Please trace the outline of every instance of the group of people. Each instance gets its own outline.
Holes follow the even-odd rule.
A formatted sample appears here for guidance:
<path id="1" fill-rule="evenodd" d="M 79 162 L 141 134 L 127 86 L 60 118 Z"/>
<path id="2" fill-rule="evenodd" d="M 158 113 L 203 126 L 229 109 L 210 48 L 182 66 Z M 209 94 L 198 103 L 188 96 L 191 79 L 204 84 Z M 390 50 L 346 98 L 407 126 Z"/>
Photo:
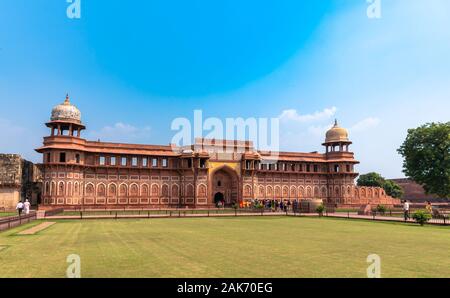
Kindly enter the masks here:
<path id="1" fill-rule="evenodd" d="M 18 211 L 19 217 L 22 213 L 29 214 L 30 212 L 30 210 L 31 204 L 27 198 L 25 201 L 26 202 L 19 201 L 16 207 L 16 210 Z"/>
<path id="2" fill-rule="evenodd" d="M 252 199 L 248 204 L 248 205 L 244 207 L 253 208 L 261 208 L 261 207 L 268 210 L 272 210 L 274 212 L 280 212 L 278 211 L 286 212 L 290 210 L 295 210 L 299 209 L 300 204 L 298 200 L 296 199 L 291 202 L 290 200 L 274 200 L 267 199 L 263 200 L 257 199 Z"/>
<path id="3" fill-rule="evenodd" d="M 403 202 L 402 200 L 404 216 L 405 221 L 411 218 L 410 213 L 410 201 L 408 200 L 404 200 Z M 434 207 L 429 200 L 428 202 L 427 200 L 425 208 L 428 214 L 434 215 L 434 210 L 433 212 Z"/>

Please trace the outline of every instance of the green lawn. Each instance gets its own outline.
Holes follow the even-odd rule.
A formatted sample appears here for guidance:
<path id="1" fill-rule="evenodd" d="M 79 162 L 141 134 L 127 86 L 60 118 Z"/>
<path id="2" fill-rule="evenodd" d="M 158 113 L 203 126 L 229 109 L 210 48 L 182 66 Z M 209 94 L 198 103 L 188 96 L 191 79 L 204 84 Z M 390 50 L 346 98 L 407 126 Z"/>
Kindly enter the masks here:
<path id="1" fill-rule="evenodd" d="M 103 210 L 75 211 L 65 211 L 56 215 L 69 216 L 75 216 L 79 217 L 82 213 L 83 216 L 96 216 L 115 215 L 116 213 L 120 216 L 129 215 L 148 215 L 146 214 L 155 215 L 165 215 L 171 213 L 175 215 L 179 213 L 182 214 L 205 214 L 209 213 L 212 214 L 235 213 L 235 209 L 227 208 L 225 209 L 212 209 L 208 210 L 196 209 L 188 209 L 160 210 L 156 209 L 152 210 L 107 210 L 109 211 Z M 241 208 L 240 212 L 250 212 L 247 210 L 242 210 Z M 256 211 L 255 209 L 250 211 Z"/>
<path id="2" fill-rule="evenodd" d="M 19 214 L 16 212 L 0 212 L 0 217 L 16 216 Z"/>
<path id="3" fill-rule="evenodd" d="M 382 259 L 382 277 L 450 277 L 450 228 L 446 227 L 410 225 L 360 221 L 343 219 L 278 217 L 254 218 L 231 218 L 206 218 L 60 221 L 48 229 L 31 236 L 20 236 L 16 233 L 39 223 L 39 221 L 0 234 L 0 277 L 64 277 L 67 266 L 66 257 L 71 254 L 78 254 L 81 258 L 81 273 L 83 277 L 365 277 L 367 265 L 366 259 L 369 254 L 378 254 Z"/>

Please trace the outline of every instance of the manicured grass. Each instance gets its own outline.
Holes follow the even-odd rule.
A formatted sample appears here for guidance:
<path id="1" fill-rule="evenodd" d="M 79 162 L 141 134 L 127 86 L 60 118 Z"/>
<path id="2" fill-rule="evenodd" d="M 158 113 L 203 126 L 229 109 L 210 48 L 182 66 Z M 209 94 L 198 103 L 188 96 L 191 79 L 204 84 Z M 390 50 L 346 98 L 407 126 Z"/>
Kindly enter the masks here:
<path id="1" fill-rule="evenodd" d="M 235 209 L 226 208 L 228 209 L 212 209 L 208 210 L 196 209 L 184 209 L 162 210 L 155 209 L 153 210 L 120 210 L 122 209 L 114 210 L 99 210 L 77 211 L 65 211 L 56 215 L 69 216 L 80 216 L 81 214 L 84 216 L 96 216 L 115 215 L 115 214 L 123 216 L 126 215 L 148 215 L 146 214 L 155 215 L 166 215 L 171 213 L 175 215 L 179 213 L 182 214 L 207 214 L 208 212 L 211 214 L 221 214 L 228 213 L 226 214 L 234 213 Z M 242 212 L 250 212 L 247 210 L 239 210 Z M 257 210 L 251 210 L 256 211 Z"/>
<path id="2" fill-rule="evenodd" d="M 0 212 L 0 217 L 16 216 L 19 214 L 16 212 Z"/>
<path id="3" fill-rule="evenodd" d="M 71 254 L 78 254 L 81 258 L 81 273 L 83 277 L 366 277 L 366 257 L 371 254 L 378 254 L 382 259 L 382 277 L 450 277 L 450 227 L 425 226 L 372 222 L 342 219 L 278 217 L 205 218 L 59 221 L 49 228 L 31 236 L 18 236 L 18 232 L 40 223 L 36 221 L 16 229 L 0 233 L 0 277 L 64 277 L 67 268 L 66 257 Z"/>

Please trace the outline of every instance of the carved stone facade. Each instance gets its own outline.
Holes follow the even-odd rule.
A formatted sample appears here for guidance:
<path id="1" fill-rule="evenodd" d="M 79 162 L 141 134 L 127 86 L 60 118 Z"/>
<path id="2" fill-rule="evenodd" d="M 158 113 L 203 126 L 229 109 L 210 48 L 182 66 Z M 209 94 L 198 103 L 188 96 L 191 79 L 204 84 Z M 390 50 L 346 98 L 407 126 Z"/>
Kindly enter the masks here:
<path id="1" fill-rule="evenodd" d="M 228 204 L 241 203 L 257 198 L 262 199 L 290 200 L 299 199 L 322 199 L 327 203 L 341 205 L 381 204 L 390 205 L 400 203 L 387 196 L 381 188 L 357 188 L 353 182 L 358 175 L 353 166 L 358 163 L 348 148 L 351 143 L 348 139 L 347 131 L 336 124 L 327 134 L 325 143 L 326 153 L 263 152 L 256 150 L 251 142 L 246 141 L 197 139 L 194 145 L 186 147 L 124 144 L 88 141 L 80 137 L 85 128 L 81 121 L 81 113 L 66 99 L 65 103 L 54 108 L 51 120 L 47 125 L 51 130 L 51 135 L 44 138 L 44 145 L 36 150 L 44 155 L 41 166 L 44 178 L 42 207 L 87 208 L 132 208 L 187 207 L 196 208 L 212 206 L 220 200 Z M 77 115 L 72 120 L 67 115 Z M 54 115 L 65 115 L 62 119 Z"/>
<path id="2" fill-rule="evenodd" d="M 33 205 L 37 205 L 40 199 L 40 184 L 41 178 L 39 169 L 32 163 L 21 158 L 21 155 L 11 154 L 0 154 L 0 211 L 5 210 L 14 210 L 18 202 L 28 199 Z"/>

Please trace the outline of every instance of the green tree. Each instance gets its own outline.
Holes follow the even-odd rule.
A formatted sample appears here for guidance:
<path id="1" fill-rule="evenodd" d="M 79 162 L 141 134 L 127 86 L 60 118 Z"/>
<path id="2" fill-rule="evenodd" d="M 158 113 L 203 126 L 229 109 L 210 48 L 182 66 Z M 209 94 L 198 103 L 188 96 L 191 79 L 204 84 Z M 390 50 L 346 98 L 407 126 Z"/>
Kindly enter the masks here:
<path id="1" fill-rule="evenodd" d="M 404 157 L 403 172 L 407 176 L 423 186 L 427 194 L 434 194 L 442 198 L 450 197 L 450 122 L 445 123 L 432 123 L 426 124 L 415 129 L 408 130 L 408 134 L 406 139 L 398 151 Z"/>
<path id="2" fill-rule="evenodd" d="M 383 188 L 388 195 L 394 198 L 401 198 L 404 193 L 403 189 L 396 183 L 390 180 L 387 180 L 379 174 L 374 172 L 362 175 L 358 178 L 357 183 L 358 186 L 379 187 Z"/>
<path id="3" fill-rule="evenodd" d="M 359 186 L 378 187 L 383 187 L 385 180 L 380 174 L 373 172 L 370 173 L 362 175 L 360 175 L 357 181 L 357 185 Z"/>
<path id="4" fill-rule="evenodd" d="M 400 198 L 403 196 L 404 192 L 400 185 L 399 185 L 393 181 L 389 180 L 385 180 L 385 181 L 382 187 L 383 187 L 386 193 L 387 194 L 392 197 L 395 198 Z"/>

